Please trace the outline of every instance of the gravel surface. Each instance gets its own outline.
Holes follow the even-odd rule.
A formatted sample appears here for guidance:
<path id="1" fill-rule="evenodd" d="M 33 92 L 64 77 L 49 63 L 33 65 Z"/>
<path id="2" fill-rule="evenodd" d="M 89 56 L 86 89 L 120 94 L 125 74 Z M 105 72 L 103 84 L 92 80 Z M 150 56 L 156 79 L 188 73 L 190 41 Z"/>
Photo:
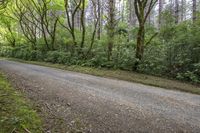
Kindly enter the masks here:
<path id="1" fill-rule="evenodd" d="M 0 60 L 0 69 L 7 74 L 9 78 L 15 86 L 25 93 L 28 98 L 36 105 L 38 111 L 44 119 L 44 132 L 52 133 L 56 132 L 60 133 L 73 132 L 138 132 L 159 133 L 184 132 L 200 133 L 200 96 L 192 94 L 170 90 L 134 83 L 118 80 L 98 77 L 74 72 L 66 71 L 45 67 L 34 65 L 19 63 L 11 61 Z"/>

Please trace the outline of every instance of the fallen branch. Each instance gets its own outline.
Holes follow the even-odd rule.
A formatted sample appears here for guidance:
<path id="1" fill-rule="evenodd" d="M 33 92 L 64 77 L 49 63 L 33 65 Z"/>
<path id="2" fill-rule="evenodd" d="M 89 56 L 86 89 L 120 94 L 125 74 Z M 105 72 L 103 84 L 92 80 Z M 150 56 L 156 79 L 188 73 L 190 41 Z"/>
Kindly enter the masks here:
<path id="1" fill-rule="evenodd" d="M 28 133 L 31 133 L 29 130 L 22 126 L 24 130 Z"/>
<path id="2" fill-rule="evenodd" d="M 16 128 L 14 128 L 11 132 L 11 133 L 15 133 Z"/>

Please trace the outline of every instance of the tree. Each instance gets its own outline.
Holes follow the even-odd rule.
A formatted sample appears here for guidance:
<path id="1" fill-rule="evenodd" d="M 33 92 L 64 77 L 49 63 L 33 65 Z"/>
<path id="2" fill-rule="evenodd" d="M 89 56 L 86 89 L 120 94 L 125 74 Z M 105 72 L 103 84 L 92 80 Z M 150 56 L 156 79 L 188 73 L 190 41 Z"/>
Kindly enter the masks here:
<path id="1" fill-rule="evenodd" d="M 4 28 L 2 29 L 4 30 L 0 31 L 4 33 L 0 33 L 13 48 L 14 46 L 15 48 L 17 39 L 16 28 L 16 21 L 14 19 L 6 17 L 2 15 L 0 21 L 0 26 Z"/>
<path id="2" fill-rule="evenodd" d="M 38 27 L 38 22 L 37 24 L 34 18 L 35 16 L 36 18 L 36 15 L 33 10 L 31 10 L 31 13 L 26 9 L 24 3 L 20 1 L 16 0 L 15 3 L 16 3 L 16 7 L 13 11 L 14 16 L 15 14 L 16 19 L 20 20 L 19 21 L 19 24 L 22 32 L 25 37 L 32 45 L 32 49 L 36 49 L 37 45 L 36 47 L 37 39 L 37 30 L 36 30 Z M 31 16 L 35 15 L 34 17 Z M 29 9 L 31 8 L 29 7 L 28 7 Z M 27 5 L 26 6 L 27 8 Z"/>
<path id="3" fill-rule="evenodd" d="M 102 13 L 101 15 L 102 11 L 101 12 L 102 9 L 101 4 L 101 0 L 97 0 L 97 5 L 98 11 L 97 9 L 98 16 L 98 20 L 99 18 L 98 23 L 98 31 L 97 32 L 99 41 L 101 38 L 101 25 L 102 27 L 101 22 L 101 17 Z M 92 1 L 93 1 L 94 0 L 92 0 Z"/>
<path id="4" fill-rule="evenodd" d="M 161 24 L 161 18 L 163 7 L 163 0 L 159 0 L 159 28 Z"/>
<path id="5" fill-rule="evenodd" d="M 178 24 L 179 22 L 179 0 L 175 0 L 175 13 L 174 11 L 175 17 L 175 23 Z"/>
<path id="6" fill-rule="evenodd" d="M 58 16 L 57 13 L 53 8 L 50 2 L 52 1 L 44 0 L 37 1 L 33 0 L 16 0 L 16 8 L 14 12 L 15 15 L 19 21 L 20 26 L 23 33 L 26 38 L 33 44 L 33 48 L 36 49 L 36 44 L 38 36 L 38 32 L 40 31 L 41 32 L 47 49 L 50 50 L 55 50 L 55 47 L 56 31 L 59 18 L 59 14 Z"/>
<path id="7" fill-rule="evenodd" d="M 145 41 L 145 24 L 150 13 L 157 2 L 157 0 L 135 0 L 134 2 L 135 12 L 139 23 L 139 27 L 137 35 L 137 39 L 136 54 L 136 61 L 134 66 L 133 67 L 134 70 L 137 70 L 139 63 L 142 59 L 143 57 Z M 153 37 L 156 35 L 151 36 Z M 152 40 L 152 39 L 153 38 L 149 39 Z"/>
<path id="8" fill-rule="evenodd" d="M 100 31 L 100 27 L 97 26 L 99 26 L 101 26 L 99 24 L 101 16 L 99 13 L 101 8 L 99 8 L 99 0 L 95 1 L 97 0 L 92 0 L 93 9 L 94 15 L 94 29 L 92 35 L 91 41 L 88 52 L 87 51 L 87 55 L 90 53 L 93 47 L 96 33 L 97 31 L 98 30 L 98 32 L 99 32 L 100 32 L 99 29 Z M 100 39 L 100 34 L 101 33 L 99 33 L 98 34 L 98 39 Z M 97 27 L 98 27 L 98 28 L 97 30 Z"/>
<path id="9" fill-rule="evenodd" d="M 135 26 L 136 24 L 136 17 L 135 19 L 136 15 L 135 17 L 134 4 L 134 0 L 128 0 L 128 7 L 129 17 L 128 15 L 129 19 L 128 17 L 129 25 L 131 26 Z"/>
<path id="10" fill-rule="evenodd" d="M 108 9 L 107 13 L 108 11 L 107 23 L 107 27 L 108 43 L 108 51 L 107 49 L 108 55 L 108 61 L 112 60 L 111 59 L 113 46 L 114 45 L 114 41 L 115 29 L 117 22 L 115 16 L 116 18 L 116 16 L 115 12 L 116 14 L 115 4 L 115 0 L 109 0 L 108 3 L 108 8 L 106 9 Z"/>
<path id="11" fill-rule="evenodd" d="M 85 2 L 87 1 L 83 0 L 82 1 L 81 14 L 81 20 L 82 34 L 81 47 L 81 49 L 83 49 L 85 40 L 86 29 L 85 28 L 85 5 L 86 3 Z"/>
<path id="12" fill-rule="evenodd" d="M 185 14 L 186 10 L 185 12 L 186 8 L 186 0 L 181 0 L 181 4 L 180 11 L 181 12 L 180 19 L 181 22 L 184 21 L 185 17 Z"/>
<path id="13" fill-rule="evenodd" d="M 193 23 L 195 21 L 197 17 L 196 8 L 196 0 L 192 0 L 193 4 L 192 9 L 192 15 Z"/>
<path id="14" fill-rule="evenodd" d="M 71 34 L 73 41 L 73 43 L 74 47 L 77 47 L 77 42 L 75 32 L 75 16 L 78 11 L 78 10 L 80 7 L 82 2 L 80 1 L 82 0 L 80 0 L 77 2 L 74 0 L 71 2 L 68 1 L 70 0 L 64 0 L 65 4 L 65 10 L 67 17 L 67 26 L 64 26 L 69 32 Z M 72 49 L 74 50 L 74 48 Z"/>

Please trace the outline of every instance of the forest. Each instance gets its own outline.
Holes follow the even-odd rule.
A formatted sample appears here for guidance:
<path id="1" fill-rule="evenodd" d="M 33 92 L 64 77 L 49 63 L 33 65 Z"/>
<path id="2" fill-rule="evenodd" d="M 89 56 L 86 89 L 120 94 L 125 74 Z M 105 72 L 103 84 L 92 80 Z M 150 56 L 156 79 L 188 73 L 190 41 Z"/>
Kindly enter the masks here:
<path id="1" fill-rule="evenodd" d="M 75 65 L 100 68 L 113 69 L 118 69 L 165 77 L 186 81 L 197 84 L 200 83 L 200 34 L 199 1 L 193 0 L 0 0 L 0 56 L 4 57 L 15 58 L 26 60 L 48 62 L 69 65 Z"/>

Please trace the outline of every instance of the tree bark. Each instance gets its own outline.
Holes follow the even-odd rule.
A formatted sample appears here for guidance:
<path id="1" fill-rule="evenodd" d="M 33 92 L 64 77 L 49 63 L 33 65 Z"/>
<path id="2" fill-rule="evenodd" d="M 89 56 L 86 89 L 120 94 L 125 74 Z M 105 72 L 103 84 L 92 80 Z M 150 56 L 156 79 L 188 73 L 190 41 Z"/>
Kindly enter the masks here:
<path id="1" fill-rule="evenodd" d="M 179 0 L 175 0 L 175 23 L 178 24 L 179 22 Z"/>
<path id="2" fill-rule="evenodd" d="M 108 61 L 112 60 L 111 59 L 113 46 L 114 41 L 113 43 L 114 37 L 115 23 L 116 23 L 115 16 L 115 0 L 109 0 L 108 11 L 108 22 L 107 26 L 108 30 L 107 33 L 108 31 Z"/>
<path id="3" fill-rule="evenodd" d="M 89 55 L 93 47 L 95 39 L 95 37 L 97 30 L 100 30 L 98 29 L 97 29 L 100 19 L 101 16 L 99 14 L 99 0 L 97 0 L 97 4 L 95 0 L 92 0 L 93 7 L 94 17 L 94 29 L 92 35 L 90 46 L 86 55 L 87 57 Z"/>
<path id="4" fill-rule="evenodd" d="M 98 26 L 97 37 L 99 41 L 101 38 L 101 25 L 102 27 L 101 22 L 101 0 L 97 0 L 98 12 L 98 17 L 100 20 L 98 22 Z"/>
<path id="5" fill-rule="evenodd" d="M 161 21 L 162 14 L 163 6 L 163 0 L 159 0 L 159 29 L 160 27 L 162 22 Z"/>
<path id="6" fill-rule="evenodd" d="M 81 50 L 84 46 L 85 38 L 86 29 L 85 31 L 85 0 L 82 0 L 82 5 L 81 16 L 81 20 L 82 34 L 81 46 Z"/>
<path id="7" fill-rule="evenodd" d="M 143 58 L 144 51 L 145 39 L 145 24 L 150 14 L 150 13 L 155 5 L 157 1 L 158 0 L 149 0 L 151 1 L 145 0 L 135 0 L 134 2 L 135 12 L 139 23 L 139 27 L 137 35 L 136 53 L 135 57 L 136 55 L 136 61 L 133 67 L 133 70 L 137 70 L 138 68 L 139 63 L 140 63 Z"/>
<path id="8" fill-rule="evenodd" d="M 82 2 L 81 1 L 81 0 L 77 3 L 76 4 L 74 8 L 70 10 L 72 10 L 70 13 L 69 9 L 70 11 L 69 7 L 70 9 L 69 4 L 69 0 L 64 0 L 65 4 L 65 10 L 67 17 L 67 26 L 64 26 L 69 32 L 71 34 L 73 43 L 72 52 L 73 54 L 74 50 L 74 49 L 77 45 L 76 37 L 75 32 L 75 16 L 78 11 L 78 10 L 80 7 Z"/>
<path id="9" fill-rule="evenodd" d="M 195 21 L 197 17 L 196 8 L 196 0 L 193 0 L 193 5 L 192 12 L 193 12 L 192 16 L 193 22 Z"/>
<path id="10" fill-rule="evenodd" d="M 145 32 L 145 28 L 143 24 L 140 24 L 137 36 L 137 40 L 136 53 L 136 57 L 138 60 L 142 60 L 144 51 L 144 42 Z"/>

